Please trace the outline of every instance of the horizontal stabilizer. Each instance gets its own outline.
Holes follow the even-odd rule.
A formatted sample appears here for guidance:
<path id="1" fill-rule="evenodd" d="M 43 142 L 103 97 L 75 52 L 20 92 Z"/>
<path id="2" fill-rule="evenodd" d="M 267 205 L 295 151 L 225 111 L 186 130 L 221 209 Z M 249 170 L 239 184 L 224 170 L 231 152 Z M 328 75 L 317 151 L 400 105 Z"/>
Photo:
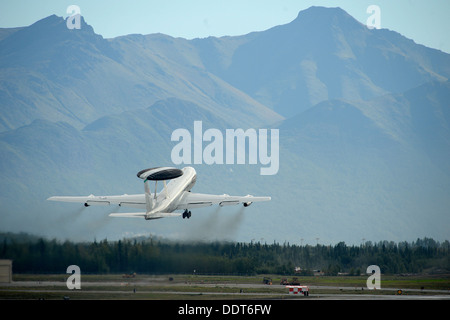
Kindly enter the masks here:
<path id="1" fill-rule="evenodd" d="M 134 213 L 113 213 L 109 214 L 109 216 L 114 217 L 127 217 L 136 218 L 157 219 L 169 217 L 174 217 L 181 216 L 181 213 L 160 212 L 154 213 L 148 215 L 144 212 L 138 212 Z"/>
<path id="2" fill-rule="evenodd" d="M 146 213 L 144 212 L 137 212 L 135 213 L 113 213 L 109 214 L 109 216 L 114 217 L 125 217 L 138 218 L 142 218 L 146 216 Z"/>
<path id="3" fill-rule="evenodd" d="M 169 217 L 176 217 L 181 216 L 181 213 L 177 213 L 163 212 L 159 212 L 157 213 L 149 214 L 148 219 L 155 219 Z"/>

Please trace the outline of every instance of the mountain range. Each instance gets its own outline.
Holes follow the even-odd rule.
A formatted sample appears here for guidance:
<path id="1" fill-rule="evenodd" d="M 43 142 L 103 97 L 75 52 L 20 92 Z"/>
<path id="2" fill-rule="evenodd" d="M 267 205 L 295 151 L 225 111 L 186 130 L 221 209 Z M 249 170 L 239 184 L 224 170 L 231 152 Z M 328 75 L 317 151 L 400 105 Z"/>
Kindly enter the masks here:
<path id="1" fill-rule="evenodd" d="M 240 36 L 186 40 L 162 34 L 141 35 L 137 34 L 105 39 L 82 19 L 81 28 L 69 30 L 64 19 L 53 15 L 26 27 L 0 30 L 0 230 L 5 231 L 24 231 L 49 237 L 88 240 L 150 234 L 188 241 L 221 239 L 244 241 L 327 243 L 389 240 L 402 241 L 426 236 L 441 240 L 448 239 L 450 220 L 450 81 L 450 54 L 417 44 L 392 30 L 369 29 L 339 8 L 312 7 L 303 11 L 291 23 Z M 70 195 L 143 193 L 143 185 L 134 175 L 143 168 L 164 165 L 173 166 L 170 156 L 174 144 L 170 134 L 179 127 L 192 131 L 195 120 L 202 120 L 204 131 L 208 128 L 278 128 L 280 133 L 280 169 L 275 176 L 260 176 L 259 165 L 193 165 L 199 174 L 194 192 L 269 195 L 273 198 L 269 204 L 256 204 L 244 209 L 235 207 L 198 209 L 190 220 L 164 219 L 150 222 L 133 219 L 111 219 L 106 214 L 122 208 L 81 208 L 75 205 L 50 203 L 44 200 L 52 195 Z"/>

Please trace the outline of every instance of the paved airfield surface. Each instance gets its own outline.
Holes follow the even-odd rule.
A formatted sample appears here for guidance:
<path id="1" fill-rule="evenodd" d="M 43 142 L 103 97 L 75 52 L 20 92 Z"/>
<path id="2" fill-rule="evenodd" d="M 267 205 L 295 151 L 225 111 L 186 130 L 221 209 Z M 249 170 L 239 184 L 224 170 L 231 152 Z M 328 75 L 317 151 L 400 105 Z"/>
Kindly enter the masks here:
<path id="1" fill-rule="evenodd" d="M 358 287 L 316 286 L 309 286 L 310 292 L 308 298 L 301 295 L 290 295 L 284 285 L 272 285 L 241 283 L 200 283 L 194 282 L 172 283 L 154 278 L 151 280 L 125 281 L 82 281 L 81 290 L 68 290 L 65 281 L 15 281 L 9 284 L 0 284 L 0 299 L 8 299 L 7 292 L 14 292 L 19 294 L 16 298 L 21 299 L 20 294 L 37 293 L 59 293 L 63 295 L 77 294 L 83 292 L 87 294 L 96 294 L 96 298 L 104 293 L 106 299 L 110 295 L 124 294 L 124 298 L 135 299 L 136 293 L 143 294 L 153 294 L 160 295 L 161 300 L 166 295 L 179 295 L 181 300 L 183 295 L 188 295 L 192 298 L 205 299 L 217 298 L 246 299 L 252 298 L 263 299 L 294 299 L 315 300 L 319 299 L 334 300 L 450 300 L 450 290 L 403 289 L 401 295 L 397 294 L 398 289 L 390 288 L 382 288 L 378 293 L 366 288 Z M 191 290 L 196 287 L 196 291 Z M 211 291 L 212 287 L 216 289 Z"/>

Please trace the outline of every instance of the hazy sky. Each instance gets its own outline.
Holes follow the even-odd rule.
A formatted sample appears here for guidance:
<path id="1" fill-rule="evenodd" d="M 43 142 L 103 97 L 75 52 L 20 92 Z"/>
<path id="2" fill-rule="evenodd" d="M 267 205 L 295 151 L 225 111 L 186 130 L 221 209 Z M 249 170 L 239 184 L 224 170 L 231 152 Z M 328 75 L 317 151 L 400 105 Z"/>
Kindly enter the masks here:
<path id="1" fill-rule="evenodd" d="M 364 24 L 370 15 L 366 11 L 369 5 L 379 5 L 381 12 L 381 27 L 397 31 L 418 43 L 450 53 L 450 0 L 291 0 L 229 0 L 225 1 L 213 0 L 106 0 L 1 0 L 0 5 L 0 27 L 9 27 L 26 26 L 52 14 L 67 18 L 66 8 L 70 5 L 74 4 L 79 6 L 86 22 L 94 28 L 95 32 L 107 38 L 134 33 L 146 34 L 159 32 L 173 36 L 190 39 L 199 37 L 231 35 L 240 35 L 255 31 L 265 30 L 276 25 L 285 24 L 295 19 L 299 11 L 314 5 L 330 7 L 340 7 Z"/>

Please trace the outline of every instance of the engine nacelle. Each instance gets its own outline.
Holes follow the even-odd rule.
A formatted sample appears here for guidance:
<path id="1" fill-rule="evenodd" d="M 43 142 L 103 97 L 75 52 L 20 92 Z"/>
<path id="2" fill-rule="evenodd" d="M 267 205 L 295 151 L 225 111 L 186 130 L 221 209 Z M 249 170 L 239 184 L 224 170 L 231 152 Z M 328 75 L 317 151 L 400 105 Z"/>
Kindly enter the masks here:
<path id="1" fill-rule="evenodd" d="M 251 202 L 244 202 L 243 205 L 245 207 L 247 207 L 251 205 L 253 203 Z"/>

